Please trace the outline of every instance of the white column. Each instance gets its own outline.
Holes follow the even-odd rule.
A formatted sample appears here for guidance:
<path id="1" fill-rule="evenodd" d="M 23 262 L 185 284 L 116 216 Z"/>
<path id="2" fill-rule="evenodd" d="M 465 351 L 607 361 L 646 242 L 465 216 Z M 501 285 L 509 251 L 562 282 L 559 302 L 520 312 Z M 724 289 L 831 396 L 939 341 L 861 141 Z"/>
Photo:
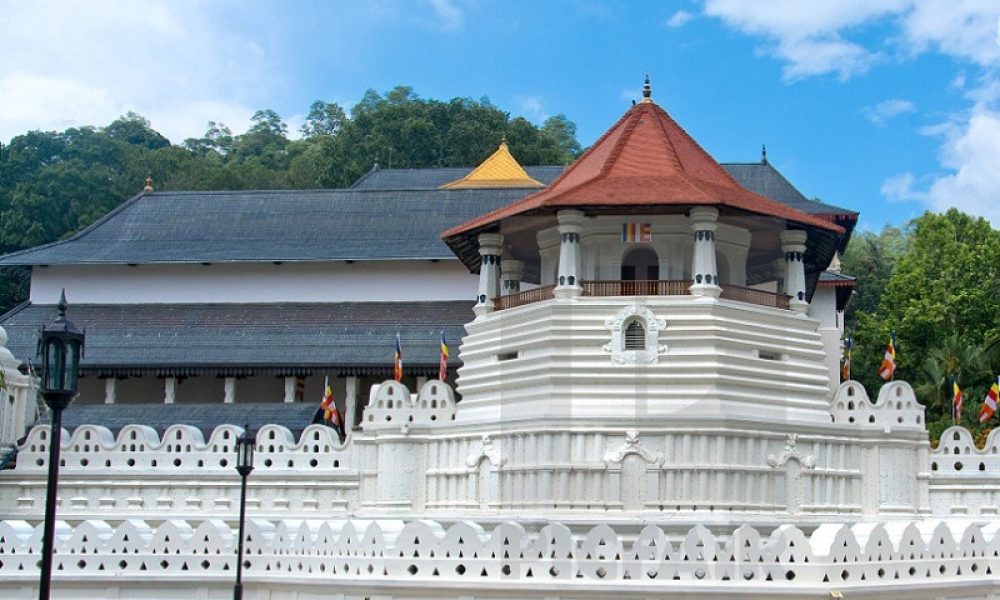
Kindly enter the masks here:
<path id="1" fill-rule="evenodd" d="M 171 404 L 175 403 L 176 397 L 176 387 L 177 379 L 174 377 L 167 377 L 164 381 L 164 404 Z"/>
<path id="2" fill-rule="evenodd" d="M 524 263 L 519 260 L 501 260 L 501 291 L 502 295 L 508 295 L 520 292 L 520 283 L 523 277 L 524 271 Z"/>
<path id="3" fill-rule="evenodd" d="M 296 379 L 294 376 L 286 376 L 284 379 L 284 395 L 283 399 L 284 403 L 293 403 L 295 399 Z"/>
<path id="4" fill-rule="evenodd" d="M 482 258 L 480 267 L 479 290 L 474 311 L 477 316 L 482 316 L 493 312 L 493 300 L 498 294 L 498 279 L 503 236 L 499 234 L 483 233 L 478 236 L 480 254 Z"/>
<path id="5" fill-rule="evenodd" d="M 584 216 L 583 212 L 572 209 L 560 210 L 557 215 L 560 238 L 560 251 L 557 284 L 553 294 L 558 298 L 567 298 L 579 296 L 582 292 L 578 276 L 580 269 L 580 240 Z"/>
<path id="6" fill-rule="evenodd" d="M 234 403 L 235 399 L 236 387 L 236 377 L 226 377 L 224 383 L 224 403 Z"/>
<path id="7" fill-rule="evenodd" d="M 357 403 L 357 388 L 358 378 L 355 376 L 349 376 L 346 378 L 345 405 L 345 432 L 349 433 L 356 423 Z"/>
<path id="8" fill-rule="evenodd" d="M 116 400 L 116 377 L 110 377 L 105 380 L 105 395 L 104 404 L 114 404 Z"/>
<path id="9" fill-rule="evenodd" d="M 779 294 L 787 294 L 785 275 L 785 261 L 783 257 L 774 260 L 773 267 L 776 274 L 776 286 L 775 291 Z"/>
<path id="10" fill-rule="evenodd" d="M 692 295 L 719 297 L 721 290 L 719 285 L 714 234 L 717 228 L 718 210 L 712 207 L 699 206 L 691 209 L 689 215 L 692 230 L 695 234 L 692 267 L 692 274 L 693 282 L 689 289 Z"/>
<path id="11" fill-rule="evenodd" d="M 790 296 L 789 305 L 791 309 L 800 312 L 807 312 L 807 308 L 804 266 L 804 254 L 806 249 L 807 233 L 801 230 L 785 230 L 780 233 L 781 248 L 785 256 L 785 287 L 787 295 Z"/>

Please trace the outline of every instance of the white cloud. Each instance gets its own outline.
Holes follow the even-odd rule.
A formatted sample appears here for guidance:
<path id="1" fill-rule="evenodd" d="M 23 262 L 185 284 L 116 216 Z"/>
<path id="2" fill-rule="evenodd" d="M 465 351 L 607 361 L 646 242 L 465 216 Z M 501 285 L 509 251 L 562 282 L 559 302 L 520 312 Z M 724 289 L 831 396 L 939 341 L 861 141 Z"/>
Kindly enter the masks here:
<path id="1" fill-rule="evenodd" d="M 530 95 L 526 96 L 518 95 L 515 100 L 522 111 L 528 119 L 536 123 L 540 123 L 547 119 L 550 115 L 545 111 L 542 99 L 538 96 Z"/>
<path id="2" fill-rule="evenodd" d="M 747 2 L 740 0 L 706 0 L 705 13 L 720 19 L 728 25 L 745 33 L 765 37 L 769 42 L 762 50 L 786 62 L 784 77 L 789 80 L 828 73 L 837 73 L 842 80 L 867 70 L 880 55 L 842 37 L 841 31 L 900 10 L 909 3 L 905 0 L 839 0 L 835 2 L 803 2 L 799 0 L 773 0 L 769 2 Z"/>
<path id="3" fill-rule="evenodd" d="M 437 22 L 442 29 L 449 30 L 459 29 L 463 24 L 464 19 L 462 13 L 451 0 L 428 0 L 437 18 Z"/>
<path id="4" fill-rule="evenodd" d="M 895 117 L 903 114 L 915 112 L 916 108 L 915 104 L 909 100 L 901 99 L 890 99 L 881 102 L 873 107 L 865 107 L 861 110 L 869 120 L 878 125 L 883 125 L 889 120 Z"/>
<path id="5" fill-rule="evenodd" d="M 944 174 L 916 176 L 908 172 L 886 178 L 881 188 L 883 196 L 892 201 L 918 201 L 937 211 L 955 207 L 972 214 L 986 217 L 996 226 L 1000 226 L 1000 64 L 1000 3 L 995 0 L 842 0 L 826 2 L 803 2 L 799 0 L 773 0 L 766 2 L 746 2 L 742 0 L 705 0 L 705 13 L 746 34 L 763 38 L 762 51 L 784 62 L 783 75 L 787 81 L 833 73 L 843 80 L 865 71 L 891 53 L 902 60 L 933 51 L 955 59 L 961 67 L 949 87 L 964 91 L 972 107 L 954 114 L 941 123 L 920 128 L 920 134 L 943 138 L 938 157 Z M 892 99 L 861 110 L 871 120 L 879 125 L 894 117 L 916 110 L 908 100 Z M 866 48 L 855 34 L 865 25 L 887 26 L 896 31 L 882 47 Z M 969 68 L 980 71 L 977 82 L 970 83 Z"/>
<path id="6" fill-rule="evenodd" d="M 210 5 L 180 0 L 150 0 L 146 2 L 121 2 L 40 0 L 31 2 L 0 0 L 0 95 L 0 142 L 32 129 L 58 130 L 81 125 L 104 126 L 130 109 L 143 115 L 174 143 L 203 134 L 208 120 L 227 122 L 235 132 L 243 131 L 268 82 L 280 81 L 281 75 L 271 64 L 267 52 L 251 39 L 237 36 L 224 28 L 227 5 Z"/>
<path id="7" fill-rule="evenodd" d="M 926 192 L 922 192 L 915 189 L 915 178 L 912 173 L 907 172 L 886 178 L 881 187 L 881 194 L 888 200 L 894 202 L 901 202 L 917 200 L 925 201 L 927 197 Z"/>
<path id="8" fill-rule="evenodd" d="M 996 64 L 1000 56 L 1000 4 L 994 0 L 925 0 L 913 2 L 912 9 L 905 13 L 902 23 L 906 44 L 912 52 L 922 52 L 934 48 L 944 54 L 972 61 L 982 66 Z"/>
<path id="9" fill-rule="evenodd" d="M 949 85 L 952 89 L 960 90 L 964 89 L 966 84 L 966 74 L 965 70 L 960 70 L 955 76 L 952 80 Z"/>
<path id="10" fill-rule="evenodd" d="M 865 71 L 882 57 L 882 51 L 869 49 L 849 37 L 861 26 L 888 19 L 899 28 L 899 34 L 892 41 L 903 54 L 912 55 L 933 50 L 983 66 L 996 64 L 1000 59 L 1000 3 L 993 0 L 840 0 L 828 2 L 803 2 L 799 0 L 773 0 L 766 2 L 746 2 L 742 0 L 705 0 L 705 13 L 744 33 L 765 38 L 763 51 L 785 62 L 784 75 L 787 80 L 832 73 L 844 79 Z"/>
<path id="11" fill-rule="evenodd" d="M 672 15 L 667 21 L 667 26 L 671 28 L 680 28 L 689 22 L 695 16 L 691 13 L 684 10 L 679 10 Z"/>
<path id="12" fill-rule="evenodd" d="M 908 172 L 886 178 L 881 188 L 882 195 L 889 201 L 920 201 L 936 212 L 955 207 L 967 213 L 988 218 L 994 227 L 1000 227 L 1000 111 L 976 110 L 966 123 L 951 122 L 923 129 L 922 134 L 945 137 L 941 150 L 941 164 L 950 173 L 919 178 Z"/>
<path id="13" fill-rule="evenodd" d="M 1000 112 L 981 110 L 973 114 L 965 127 L 956 134 L 949 135 L 942 148 L 941 164 L 953 172 L 938 178 L 931 184 L 927 193 L 927 201 L 932 208 L 939 211 L 954 207 L 971 214 L 985 217 L 996 227 L 1000 227 Z"/>

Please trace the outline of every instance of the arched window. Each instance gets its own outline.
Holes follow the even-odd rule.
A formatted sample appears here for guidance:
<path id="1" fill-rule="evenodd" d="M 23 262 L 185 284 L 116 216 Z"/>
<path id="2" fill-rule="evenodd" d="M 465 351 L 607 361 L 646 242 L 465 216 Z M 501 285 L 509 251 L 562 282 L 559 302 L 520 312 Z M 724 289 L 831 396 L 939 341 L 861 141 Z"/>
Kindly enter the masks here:
<path id="1" fill-rule="evenodd" d="M 637 319 L 631 319 L 624 329 L 624 340 L 623 349 L 627 351 L 642 351 L 646 349 L 646 332 L 642 322 Z"/>
<path id="2" fill-rule="evenodd" d="M 635 281 L 648 280 L 652 281 L 659 280 L 659 259 L 657 254 L 653 249 L 643 246 L 640 246 L 629 249 L 622 258 L 621 275 L 621 281 Z"/>

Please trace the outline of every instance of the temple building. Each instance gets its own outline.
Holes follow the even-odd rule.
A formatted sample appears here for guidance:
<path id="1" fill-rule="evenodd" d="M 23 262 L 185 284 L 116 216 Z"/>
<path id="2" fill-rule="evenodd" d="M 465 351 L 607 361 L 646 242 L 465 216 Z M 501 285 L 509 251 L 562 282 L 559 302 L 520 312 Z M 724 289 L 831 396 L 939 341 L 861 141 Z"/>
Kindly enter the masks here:
<path id="1" fill-rule="evenodd" d="M 832 384 L 836 386 L 842 312 L 854 279 L 822 272 L 837 249 L 843 250 L 858 214 L 806 198 L 762 156 L 759 162 L 717 165 L 673 124 L 675 140 L 663 134 L 660 111 L 648 125 L 633 131 L 655 104 L 643 103 L 630 121 L 619 124 L 596 145 L 587 162 L 566 175 L 562 166 L 520 167 L 503 140 L 495 152 L 474 169 L 373 169 L 346 190 L 179 192 L 147 189 L 70 239 L 0 257 L 0 268 L 15 269 L 31 277 L 30 300 L 0 318 L 16 357 L 32 362 L 40 325 L 54 315 L 61 290 L 65 289 L 76 321 L 89 332 L 79 398 L 67 415 L 67 424 L 137 418 L 164 427 L 178 420 L 225 423 L 227 409 L 193 408 L 191 404 L 269 404 L 257 409 L 261 424 L 277 418 L 297 432 L 310 423 L 307 412 L 290 413 L 274 403 L 318 403 L 328 377 L 341 412 L 356 425 L 369 388 L 391 375 L 395 333 L 400 332 L 407 385 L 418 387 L 437 373 L 440 335 L 456 350 L 465 333 L 464 325 L 496 302 L 508 307 L 548 293 L 556 282 L 560 246 L 554 211 L 529 207 L 504 217 L 505 254 L 481 274 L 497 279 L 495 288 L 478 290 L 490 299 L 476 302 L 480 256 L 472 229 L 441 239 L 441 232 L 516 202 L 541 189 L 546 197 L 561 197 L 597 159 L 613 170 L 600 177 L 613 182 L 624 169 L 656 169 L 656 178 L 673 168 L 679 174 L 664 192 L 693 191 L 692 201 L 706 197 L 683 173 L 711 170 L 712 183 L 731 194 L 737 204 L 723 206 L 716 249 L 717 279 L 710 285 L 725 297 L 748 302 L 782 303 L 783 256 L 775 224 L 791 215 L 807 224 L 823 244 L 807 254 L 800 306 L 810 299 L 821 319 Z M 629 207 L 590 210 L 581 239 L 581 270 L 566 290 L 585 295 L 662 295 L 687 291 L 684 280 L 706 276 L 691 272 L 692 243 L 688 218 L 676 204 L 638 220 L 636 210 L 653 199 L 636 196 Z M 643 155 L 607 155 L 607 148 L 625 138 Z M 646 229 L 627 241 L 620 231 L 629 225 Z M 673 155 L 664 154 L 673 143 L 681 144 Z M 453 350 L 450 370 L 460 364 Z M 738 225 L 757 219 L 752 229 Z"/>
<path id="2" fill-rule="evenodd" d="M 56 433 L 41 421 L 18 441 L 14 466 L 0 471 L 0 596 L 31 596 L 36 581 L 50 444 L 61 445 L 54 585 L 62 598 L 228 596 L 238 547 L 247 598 L 418 599 L 743 598 L 994 599 L 1000 563 L 1000 432 L 994 431 L 980 450 L 966 429 L 952 426 L 931 449 L 922 406 L 907 381 L 891 381 L 873 391 L 839 377 L 841 316 L 854 284 L 837 266 L 858 214 L 804 198 L 766 161 L 720 166 L 653 99 L 647 82 L 643 98 L 569 167 L 520 167 L 504 145 L 476 169 L 373 170 L 347 190 L 212 193 L 145 191 L 71 239 L 0 258 L 2 266 L 31 271 L 31 299 L 1 319 L 0 356 L 8 399 L 0 418 L 32 420 L 34 372 L 16 367 L 33 356 L 35 335 L 64 287 L 73 302 L 67 315 L 88 330 L 82 393 Z M 315 418 L 320 384 L 332 376 L 353 426 L 344 438 Z M 245 433 L 255 469 L 243 489 L 233 465 L 237 439 Z M 391 350 L 398 330 L 408 376 L 390 379 Z M 443 379 L 436 375 L 441 332 L 457 350 Z M 18 436 L 14 422 L 0 433 Z"/>

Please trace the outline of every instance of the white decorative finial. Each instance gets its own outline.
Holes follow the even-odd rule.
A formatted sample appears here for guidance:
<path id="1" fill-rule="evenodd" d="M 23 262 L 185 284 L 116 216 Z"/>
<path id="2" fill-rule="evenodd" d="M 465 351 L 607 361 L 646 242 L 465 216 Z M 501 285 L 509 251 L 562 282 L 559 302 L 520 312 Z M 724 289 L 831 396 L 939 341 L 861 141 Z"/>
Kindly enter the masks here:
<path id="1" fill-rule="evenodd" d="M 9 340 L 8 335 L 4 328 L 0 325 L 0 369 L 17 369 L 19 362 L 14 356 L 7 346 Z"/>

